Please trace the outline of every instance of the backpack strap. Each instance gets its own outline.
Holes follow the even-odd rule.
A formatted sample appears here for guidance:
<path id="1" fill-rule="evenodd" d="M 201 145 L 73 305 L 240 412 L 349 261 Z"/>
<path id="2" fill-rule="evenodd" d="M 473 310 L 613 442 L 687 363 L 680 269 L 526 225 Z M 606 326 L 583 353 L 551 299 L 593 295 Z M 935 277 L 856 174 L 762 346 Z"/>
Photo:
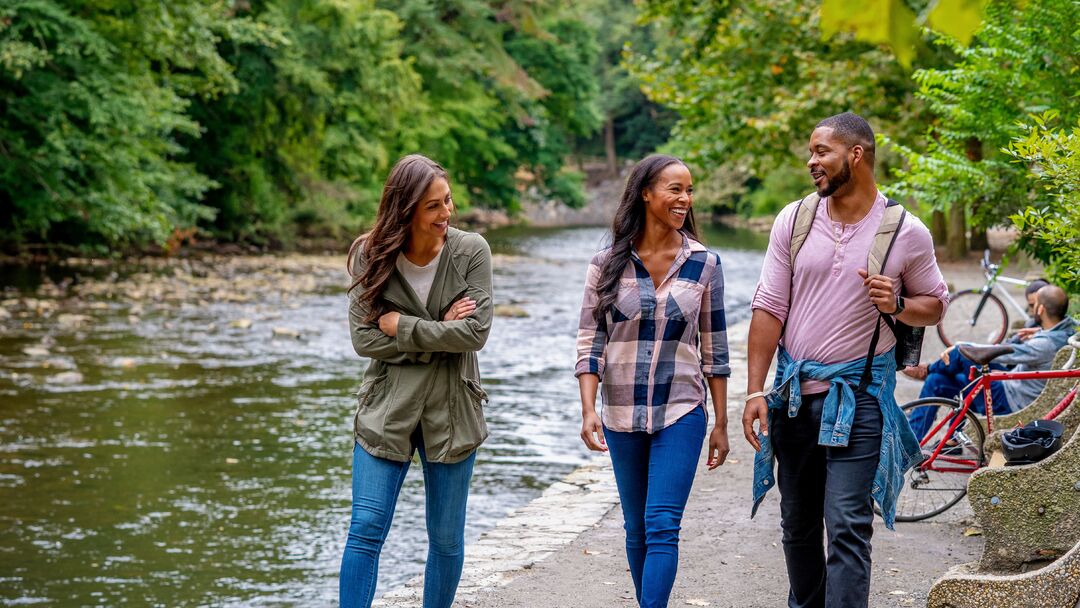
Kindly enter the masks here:
<path id="1" fill-rule="evenodd" d="M 885 213 L 873 241 L 868 258 L 867 271 L 869 275 L 879 274 L 883 271 L 907 213 L 905 209 L 896 201 L 892 199 L 888 199 Z M 888 326 L 895 332 L 895 323 L 891 317 L 879 311 L 879 316 L 876 323 L 858 390 L 865 390 L 869 385 L 872 379 L 872 365 L 880 335 L 881 320 L 885 321 Z"/>
<path id="2" fill-rule="evenodd" d="M 821 197 L 815 192 L 802 199 L 796 208 L 789 245 L 789 254 L 790 266 L 793 278 L 795 260 L 810 232 L 816 215 L 817 207 Z"/>
<path id="3" fill-rule="evenodd" d="M 809 234 L 816 216 L 817 207 L 820 201 L 820 197 L 815 191 L 799 201 L 795 212 L 789 244 L 789 263 L 790 275 L 789 298 L 789 308 L 794 289 L 794 270 L 795 260 Z M 786 332 L 786 319 L 781 328 L 781 338 Z"/>

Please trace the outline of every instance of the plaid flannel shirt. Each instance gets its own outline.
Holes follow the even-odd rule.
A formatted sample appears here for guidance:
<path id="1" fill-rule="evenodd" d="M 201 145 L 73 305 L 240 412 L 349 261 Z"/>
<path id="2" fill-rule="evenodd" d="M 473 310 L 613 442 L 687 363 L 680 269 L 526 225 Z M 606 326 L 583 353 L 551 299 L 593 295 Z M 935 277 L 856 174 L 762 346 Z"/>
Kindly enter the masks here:
<path id="1" fill-rule="evenodd" d="M 581 312 L 577 344 L 576 377 L 586 373 L 597 374 L 602 380 L 602 421 L 606 428 L 618 432 L 641 431 L 652 433 L 667 427 L 706 401 L 705 377 L 730 376 L 723 296 L 723 276 L 719 255 L 684 235 L 684 242 L 671 268 L 656 291 L 648 272 L 635 250 L 622 274 L 615 303 L 599 324 L 593 317 L 598 300 L 596 289 L 602 264 L 610 253 L 610 248 L 597 253 L 590 262 Z"/>

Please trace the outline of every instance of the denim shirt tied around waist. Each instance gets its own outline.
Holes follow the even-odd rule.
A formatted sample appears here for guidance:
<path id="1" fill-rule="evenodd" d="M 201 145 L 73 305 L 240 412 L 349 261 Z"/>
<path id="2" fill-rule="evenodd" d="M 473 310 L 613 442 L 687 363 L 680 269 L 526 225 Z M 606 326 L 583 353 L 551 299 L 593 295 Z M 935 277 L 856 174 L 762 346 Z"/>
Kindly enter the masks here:
<path id="1" fill-rule="evenodd" d="M 825 364 L 810 360 L 795 360 L 780 346 L 773 389 L 766 395 L 770 429 L 774 416 L 785 413 L 790 419 L 796 416 L 802 404 L 801 381 L 809 379 L 830 382 L 831 386 L 824 401 L 818 444 L 829 447 L 846 447 L 854 417 L 855 401 L 854 388 L 860 384 L 866 359 L 834 364 Z M 883 426 L 879 462 L 870 494 L 879 506 L 887 527 L 893 530 L 896 502 L 906 471 L 924 459 L 920 446 L 894 396 L 896 367 L 893 351 L 889 351 L 873 358 L 870 382 L 865 391 L 877 397 L 882 413 Z M 758 433 L 761 449 L 755 456 L 752 518 L 756 513 L 767 491 L 775 485 L 773 461 L 774 454 L 769 437 Z"/>

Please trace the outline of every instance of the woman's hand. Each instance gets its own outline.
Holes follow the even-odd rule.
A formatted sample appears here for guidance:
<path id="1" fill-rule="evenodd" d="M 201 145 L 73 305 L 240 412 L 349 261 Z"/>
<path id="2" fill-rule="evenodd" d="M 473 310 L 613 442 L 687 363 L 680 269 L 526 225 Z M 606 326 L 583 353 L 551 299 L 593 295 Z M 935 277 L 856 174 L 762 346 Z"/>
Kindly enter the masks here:
<path id="1" fill-rule="evenodd" d="M 582 430 L 580 436 L 587 448 L 593 451 L 604 452 L 608 451 L 605 440 L 603 430 L 603 426 L 599 417 L 595 412 L 588 412 L 583 414 Z"/>
<path id="2" fill-rule="evenodd" d="M 396 337 L 399 321 L 401 316 L 399 312 L 393 311 L 384 314 L 380 316 L 378 322 L 380 330 L 389 337 Z"/>
<path id="3" fill-rule="evenodd" d="M 443 321 L 452 321 L 464 319 L 476 311 L 476 302 L 467 296 L 452 304 L 444 316 Z"/>
<path id="4" fill-rule="evenodd" d="M 729 446 L 729 442 L 726 429 L 716 425 L 713 429 L 709 437 L 709 447 L 707 464 L 710 471 L 722 465 L 725 461 L 730 450 Z"/>

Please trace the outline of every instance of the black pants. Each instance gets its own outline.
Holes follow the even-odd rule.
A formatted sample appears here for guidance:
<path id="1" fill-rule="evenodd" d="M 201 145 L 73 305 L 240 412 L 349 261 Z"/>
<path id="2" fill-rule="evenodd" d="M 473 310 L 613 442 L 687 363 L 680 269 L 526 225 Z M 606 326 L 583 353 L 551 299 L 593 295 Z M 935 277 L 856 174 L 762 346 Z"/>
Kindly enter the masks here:
<path id="1" fill-rule="evenodd" d="M 805 395 L 797 417 L 789 419 L 785 414 L 774 415 L 771 433 L 777 464 L 777 482 L 781 497 L 783 544 L 790 588 L 788 608 L 865 608 L 868 604 L 871 569 L 871 541 L 874 515 L 872 507 L 871 490 L 877 467 L 882 436 L 882 415 L 877 399 L 867 393 L 856 393 L 856 410 L 848 447 L 821 447 L 817 442 L 825 394 Z M 822 543 L 826 532 L 828 536 L 827 555 Z"/>

